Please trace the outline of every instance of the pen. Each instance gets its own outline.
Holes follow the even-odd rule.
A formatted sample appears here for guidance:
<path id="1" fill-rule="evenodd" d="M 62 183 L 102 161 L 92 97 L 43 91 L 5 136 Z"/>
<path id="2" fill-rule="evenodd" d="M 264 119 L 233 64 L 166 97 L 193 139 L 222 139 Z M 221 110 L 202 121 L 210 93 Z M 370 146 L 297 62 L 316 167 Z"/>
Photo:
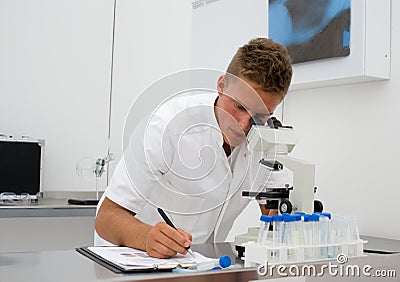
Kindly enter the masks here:
<path id="1" fill-rule="evenodd" d="M 173 228 L 177 230 L 177 229 L 172 222 L 161 208 L 157 208 L 158 211 L 161 216 L 166 223 Z M 187 247 L 185 248 L 188 252 L 188 253 L 194 257 L 195 257 L 193 251 L 189 248 L 191 247 Z"/>

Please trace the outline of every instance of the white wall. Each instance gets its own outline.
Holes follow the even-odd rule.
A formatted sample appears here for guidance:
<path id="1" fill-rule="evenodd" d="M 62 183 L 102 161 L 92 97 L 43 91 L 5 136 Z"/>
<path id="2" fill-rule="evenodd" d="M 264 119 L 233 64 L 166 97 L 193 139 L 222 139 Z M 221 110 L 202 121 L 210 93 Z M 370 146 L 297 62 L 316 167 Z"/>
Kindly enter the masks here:
<path id="1" fill-rule="evenodd" d="M 0 132 L 16 136 L 27 135 L 33 138 L 45 139 L 46 143 L 45 149 L 43 190 L 72 190 L 95 191 L 95 180 L 87 181 L 76 174 L 76 165 L 84 157 L 102 157 L 107 151 L 108 123 L 112 32 L 113 0 L 73 0 L 69 1 L 59 0 L 0 0 Z"/>
<path id="2" fill-rule="evenodd" d="M 191 1 L 172 0 L 168 1 L 147 0 L 141 1 L 116 0 L 114 64 L 112 69 L 112 56 L 114 0 L 0 0 L 0 132 L 17 136 L 25 135 L 46 140 L 44 163 L 43 191 L 95 191 L 96 182 L 76 175 L 76 165 L 84 158 L 91 158 L 94 163 L 97 158 L 105 156 L 109 148 L 117 160 L 111 163 L 110 176 L 122 152 L 122 129 L 131 104 L 140 93 L 153 82 L 166 75 L 189 67 L 190 57 Z M 100 190 L 105 190 L 107 178 L 104 173 L 99 185 Z"/>
<path id="3" fill-rule="evenodd" d="M 268 18 L 266 17 L 267 11 L 267 1 L 253 0 L 220 0 L 207 3 L 205 0 L 203 6 L 193 9 L 192 24 L 192 32 L 191 45 L 192 51 L 191 66 L 194 68 L 213 68 L 224 72 L 237 49 L 251 39 L 251 37 L 265 36 L 267 32 Z"/>
<path id="4" fill-rule="evenodd" d="M 190 62 L 191 1 L 177 0 L 163 1 L 153 0 L 139 1 L 117 0 L 116 17 L 116 23 L 113 89 L 111 115 L 111 151 L 115 154 L 116 160 L 111 163 L 110 176 L 121 156 L 123 139 L 123 129 L 126 117 L 134 101 L 146 88 L 159 79 L 169 74 L 189 68 Z"/>

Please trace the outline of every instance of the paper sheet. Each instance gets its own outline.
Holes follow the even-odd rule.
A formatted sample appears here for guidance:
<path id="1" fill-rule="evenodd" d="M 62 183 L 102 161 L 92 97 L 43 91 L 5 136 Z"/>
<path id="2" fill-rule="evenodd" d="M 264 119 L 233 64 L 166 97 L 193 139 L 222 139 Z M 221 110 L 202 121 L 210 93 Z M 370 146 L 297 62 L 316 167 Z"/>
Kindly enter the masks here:
<path id="1" fill-rule="evenodd" d="M 180 254 L 168 259 L 164 259 L 156 258 L 148 256 L 146 252 L 139 250 L 131 248 L 125 247 L 88 247 L 89 250 L 105 259 L 121 266 L 125 268 L 154 268 L 175 267 L 179 265 L 184 267 L 199 263 L 215 260 L 215 259 L 208 258 L 200 254 L 201 253 L 194 252 L 195 257 L 193 257 L 189 254 L 184 255 Z"/>

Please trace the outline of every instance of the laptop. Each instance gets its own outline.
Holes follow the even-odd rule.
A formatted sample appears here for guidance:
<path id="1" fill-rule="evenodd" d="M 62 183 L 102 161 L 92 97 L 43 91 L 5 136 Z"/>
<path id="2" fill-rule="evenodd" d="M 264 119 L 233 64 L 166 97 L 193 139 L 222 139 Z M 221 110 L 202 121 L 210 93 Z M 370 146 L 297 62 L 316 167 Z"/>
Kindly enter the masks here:
<path id="1" fill-rule="evenodd" d="M 21 203 L 34 202 L 42 197 L 42 188 L 43 162 L 44 147 L 45 143 L 43 139 L 33 139 L 25 136 L 17 138 L 10 135 L 0 134 L 0 204 L 17 204 Z"/>

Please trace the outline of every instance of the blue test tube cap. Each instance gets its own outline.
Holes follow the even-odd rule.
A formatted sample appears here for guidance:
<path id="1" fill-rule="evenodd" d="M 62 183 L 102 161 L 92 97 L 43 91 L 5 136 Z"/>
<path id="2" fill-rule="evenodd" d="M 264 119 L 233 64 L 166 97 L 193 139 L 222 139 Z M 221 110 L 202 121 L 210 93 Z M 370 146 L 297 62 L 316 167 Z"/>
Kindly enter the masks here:
<path id="1" fill-rule="evenodd" d="M 301 219 L 302 215 L 300 214 L 295 214 L 293 215 L 295 219 L 295 221 L 301 221 Z"/>
<path id="2" fill-rule="evenodd" d="M 231 264 L 231 260 L 229 256 L 221 256 L 219 259 L 219 263 L 220 267 L 225 268 L 229 267 Z"/>
<path id="3" fill-rule="evenodd" d="M 311 219 L 312 215 L 310 214 L 306 214 L 302 217 L 304 218 L 304 222 L 309 222 L 314 220 Z"/>
<path id="4" fill-rule="evenodd" d="M 330 220 L 332 216 L 331 213 L 325 212 L 321 213 L 322 216 L 325 216 L 329 218 Z"/>
<path id="5" fill-rule="evenodd" d="M 273 215 L 272 218 L 273 221 L 283 221 L 283 217 L 280 215 Z"/>
<path id="6" fill-rule="evenodd" d="M 296 219 L 297 221 L 301 221 L 304 216 L 306 213 L 304 212 L 295 212 L 294 215 L 298 217 L 297 218 L 300 218 L 298 220 Z"/>
<path id="7" fill-rule="evenodd" d="M 321 212 L 316 212 L 312 213 L 313 216 L 317 216 L 319 218 L 321 216 Z"/>
<path id="8" fill-rule="evenodd" d="M 293 215 L 288 214 L 288 215 L 283 216 L 283 221 L 286 222 L 292 222 L 296 221 L 296 217 Z"/>
<path id="9" fill-rule="evenodd" d="M 264 222 L 269 222 L 267 223 L 272 222 L 272 216 L 261 215 L 260 218 L 260 220 Z"/>

